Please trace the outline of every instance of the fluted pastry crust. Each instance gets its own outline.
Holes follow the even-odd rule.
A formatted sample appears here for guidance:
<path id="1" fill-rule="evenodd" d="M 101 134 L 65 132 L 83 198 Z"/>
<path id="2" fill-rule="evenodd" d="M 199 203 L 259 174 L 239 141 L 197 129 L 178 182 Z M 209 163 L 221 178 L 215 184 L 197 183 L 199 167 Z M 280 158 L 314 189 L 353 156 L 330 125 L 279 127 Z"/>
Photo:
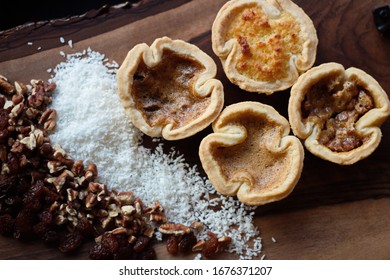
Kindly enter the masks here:
<path id="1" fill-rule="evenodd" d="M 288 121 L 270 106 L 255 102 L 241 102 L 226 107 L 218 118 L 213 124 L 213 133 L 205 137 L 200 144 L 199 153 L 202 165 L 209 179 L 217 191 L 225 195 L 237 195 L 238 199 L 248 205 L 261 205 L 282 199 L 289 195 L 299 180 L 303 166 L 304 153 L 302 145 L 297 137 L 289 135 L 290 127 Z"/>
<path id="2" fill-rule="evenodd" d="M 209 56 L 194 45 L 180 40 L 172 40 L 166 36 L 155 40 L 150 47 L 144 43 L 137 45 L 129 51 L 117 74 L 118 91 L 123 106 L 134 125 L 146 134 L 152 137 L 163 137 L 168 140 L 182 139 L 191 136 L 208 126 L 219 114 L 223 107 L 224 99 L 222 82 L 214 78 L 216 74 L 216 64 Z"/>
<path id="3" fill-rule="evenodd" d="M 345 70 L 341 64 L 331 62 L 323 64 L 311 69 L 301 76 L 292 88 L 289 103 L 289 118 L 294 134 L 303 140 L 306 147 L 310 152 L 319 157 L 338 164 L 349 165 L 367 157 L 377 148 L 381 140 L 381 134 L 380 126 L 390 114 L 390 108 L 389 99 L 386 93 L 374 78 L 362 70 L 352 67 Z"/>
<path id="4" fill-rule="evenodd" d="M 307 70 L 314 64 L 318 41 L 316 30 L 311 20 L 300 7 L 289 0 L 233 0 L 227 2 L 220 10 L 216 17 L 212 29 L 212 46 L 215 53 L 220 59 L 226 74 L 230 81 L 246 91 L 270 94 L 291 87 L 301 73 Z"/>

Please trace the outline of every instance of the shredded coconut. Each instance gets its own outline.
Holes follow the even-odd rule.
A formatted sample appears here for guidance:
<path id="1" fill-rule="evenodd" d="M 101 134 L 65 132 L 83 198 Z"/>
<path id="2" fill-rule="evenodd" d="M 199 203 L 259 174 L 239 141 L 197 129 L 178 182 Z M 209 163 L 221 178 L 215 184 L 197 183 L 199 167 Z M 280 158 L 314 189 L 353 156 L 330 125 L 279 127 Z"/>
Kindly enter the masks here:
<path id="1" fill-rule="evenodd" d="M 66 40 L 62 37 L 60 37 L 60 42 L 63 44 L 65 41 Z"/>
<path id="2" fill-rule="evenodd" d="M 27 42 L 27 45 L 32 46 L 33 44 L 33 42 Z"/>
<path id="3" fill-rule="evenodd" d="M 183 155 L 179 155 L 174 149 L 168 154 L 163 152 L 163 140 L 153 151 L 142 146 L 142 133 L 132 125 L 120 104 L 117 92 L 115 73 L 119 65 L 115 62 L 109 63 L 103 54 L 89 50 L 67 56 L 67 61 L 56 66 L 53 79 L 57 85 L 52 105 L 58 112 L 57 128 L 51 136 L 53 144 L 60 144 L 73 158 L 87 160 L 83 163 L 93 162 L 97 165 L 99 173 L 98 180 L 119 191 L 131 191 L 146 203 L 150 204 L 157 200 L 164 207 L 168 221 L 188 225 L 194 221 L 203 222 L 205 226 L 198 238 L 206 238 L 208 229 L 220 236 L 228 235 L 233 239 L 228 251 L 236 254 L 242 259 L 250 259 L 261 254 L 261 240 L 258 230 L 253 224 L 254 208 L 246 206 L 234 198 L 218 195 L 210 182 L 199 174 L 196 166 L 191 166 L 185 162 Z M 209 205 L 221 205 L 219 210 L 211 210 Z"/>
<path id="4" fill-rule="evenodd" d="M 72 40 L 68 40 L 68 46 L 71 48 L 73 48 L 73 41 Z"/>

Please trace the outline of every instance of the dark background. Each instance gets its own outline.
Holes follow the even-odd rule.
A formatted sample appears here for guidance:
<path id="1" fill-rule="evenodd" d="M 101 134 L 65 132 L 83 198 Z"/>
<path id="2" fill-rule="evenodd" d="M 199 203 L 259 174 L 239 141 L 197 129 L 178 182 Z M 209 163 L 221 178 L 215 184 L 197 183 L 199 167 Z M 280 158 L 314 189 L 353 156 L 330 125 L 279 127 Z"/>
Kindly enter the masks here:
<path id="1" fill-rule="evenodd" d="M 10 0 L 8 1 L 2 1 L 2 7 L 0 10 L 0 30 L 6 30 L 19 25 L 27 23 L 60 18 L 64 18 L 75 15 L 80 15 L 90 10 L 98 9 L 106 4 L 113 5 L 126 2 L 126 0 L 69 0 L 43 1 L 39 0 L 29 1 L 24 1 Z M 136 1 L 128 1 L 132 3 Z"/>

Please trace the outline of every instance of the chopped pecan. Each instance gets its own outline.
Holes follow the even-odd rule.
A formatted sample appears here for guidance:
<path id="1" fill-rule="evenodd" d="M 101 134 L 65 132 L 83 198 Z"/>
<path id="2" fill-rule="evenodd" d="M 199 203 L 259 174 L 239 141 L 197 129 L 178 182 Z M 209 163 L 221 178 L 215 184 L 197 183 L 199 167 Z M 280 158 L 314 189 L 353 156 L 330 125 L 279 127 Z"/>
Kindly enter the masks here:
<path id="1" fill-rule="evenodd" d="M 204 247 L 205 242 L 204 240 L 200 240 L 192 247 L 192 251 L 195 252 L 201 252 L 203 249 L 203 245 Z"/>
<path id="2" fill-rule="evenodd" d="M 49 161 L 47 164 L 48 169 L 49 167 L 49 172 L 52 174 L 67 168 L 65 164 L 64 166 L 61 162 L 57 161 Z"/>
<path id="3" fill-rule="evenodd" d="M 117 194 L 117 197 L 119 201 L 122 205 L 127 205 L 131 204 L 133 197 L 133 193 L 131 192 L 121 192 Z"/>
<path id="4" fill-rule="evenodd" d="M 190 228 L 198 231 L 202 229 L 204 225 L 202 222 L 195 221 L 191 223 Z"/>
<path id="5" fill-rule="evenodd" d="M 27 91 L 27 86 L 21 82 L 15 81 L 14 83 L 15 89 L 17 94 L 23 96 Z"/>
<path id="6" fill-rule="evenodd" d="M 121 211 L 123 215 L 127 215 L 129 216 L 135 213 L 136 211 L 136 210 L 133 206 L 129 205 L 126 205 L 121 207 Z"/>
<path id="7" fill-rule="evenodd" d="M 41 126 L 42 124 L 44 128 L 46 131 L 51 131 L 55 128 L 56 124 L 56 120 L 57 114 L 56 110 L 52 109 L 47 109 L 42 113 L 41 117 L 38 122 Z"/>
<path id="8" fill-rule="evenodd" d="M 161 233 L 165 234 L 182 235 L 187 234 L 191 232 L 191 230 L 190 228 L 186 226 L 181 224 L 180 224 L 167 223 L 160 225 L 158 229 Z"/>
<path id="9" fill-rule="evenodd" d="M 110 232 L 114 235 L 118 235 L 127 234 L 127 230 L 123 227 L 119 227 L 117 228 L 116 228 Z"/>
<path id="10" fill-rule="evenodd" d="M 20 140 L 20 143 L 24 144 L 29 150 L 33 150 L 37 147 L 37 143 L 36 138 L 34 134 L 30 134 L 28 137 L 24 137 L 24 138 Z"/>
<path id="11" fill-rule="evenodd" d="M 24 98 L 25 97 L 21 94 L 16 94 L 12 96 L 12 101 L 14 105 L 23 104 Z"/>
<path id="12" fill-rule="evenodd" d="M 77 199 L 78 197 L 78 193 L 79 195 L 78 191 L 69 188 L 68 190 L 67 188 L 67 195 L 68 201 L 73 201 Z"/>
<path id="13" fill-rule="evenodd" d="M 9 94 L 13 94 L 15 90 L 15 87 L 11 84 L 9 83 L 5 77 L 1 76 L 0 79 L 0 92 L 2 93 Z"/>
<path id="14" fill-rule="evenodd" d="M 74 175 L 78 177 L 78 176 L 82 175 L 82 174 L 84 170 L 84 165 L 82 160 L 79 160 L 75 161 L 71 170 L 72 171 Z"/>
<path id="15" fill-rule="evenodd" d="M 97 195 L 92 193 L 89 193 L 86 198 L 85 201 L 85 206 L 87 209 L 91 209 L 93 207 L 98 203 L 97 199 Z"/>
<path id="16" fill-rule="evenodd" d="M 89 164 L 86 170 L 85 175 L 84 175 L 86 180 L 91 181 L 97 178 L 98 174 L 97 167 L 94 163 L 90 163 L 92 164 Z"/>
<path id="17" fill-rule="evenodd" d="M 23 111 L 24 105 L 23 103 L 18 103 L 20 104 L 15 105 L 12 109 L 9 115 L 11 119 L 12 118 L 15 118 L 19 116 Z"/>

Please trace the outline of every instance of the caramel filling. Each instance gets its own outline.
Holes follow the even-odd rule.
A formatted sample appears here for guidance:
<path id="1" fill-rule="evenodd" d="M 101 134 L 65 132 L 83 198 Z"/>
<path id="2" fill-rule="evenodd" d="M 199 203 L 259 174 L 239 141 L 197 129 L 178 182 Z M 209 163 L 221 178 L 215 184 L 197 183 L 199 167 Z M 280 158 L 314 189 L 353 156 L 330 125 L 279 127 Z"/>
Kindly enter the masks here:
<path id="1" fill-rule="evenodd" d="M 201 115 L 210 103 L 209 97 L 205 98 L 200 98 L 194 94 L 194 83 L 198 78 L 199 74 L 206 68 L 191 57 L 178 54 L 170 50 L 164 50 L 161 62 L 156 66 L 152 68 L 147 67 L 144 62 L 140 63 L 137 70 L 134 75 L 134 79 L 132 87 L 132 92 L 136 108 L 143 113 L 145 119 L 150 126 L 156 126 L 169 124 L 173 124 L 173 128 L 184 126 Z"/>
<path id="2" fill-rule="evenodd" d="M 255 4 L 239 8 L 233 18 L 226 34 L 225 39 L 227 41 L 233 38 L 236 39 L 240 46 L 240 51 L 237 62 L 237 71 L 241 74 L 255 80 L 271 82 L 287 78 L 290 67 L 290 59 L 292 55 L 299 55 L 302 51 L 302 41 L 299 36 L 300 30 L 300 25 L 289 12 L 283 11 L 279 17 L 271 19 Z"/>
<path id="3" fill-rule="evenodd" d="M 257 116 L 253 114 L 247 114 L 241 117 L 233 116 L 236 120 L 232 125 L 244 126 L 247 131 L 247 137 L 244 142 L 230 147 L 218 147 L 213 150 L 213 157 L 219 164 L 227 181 L 242 181 L 242 175 L 245 174 L 246 179 L 252 182 L 253 191 L 257 191 L 271 188 L 278 185 L 280 178 L 284 178 L 288 171 L 286 168 L 286 160 L 285 153 L 275 153 L 271 151 L 266 147 L 265 142 L 276 146 L 278 142 L 274 139 L 279 139 L 281 134 L 281 127 L 277 124 L 263 121 Z"/>
<path id="4" fill-rule="evenodd" d="M 327 147 L 334 152 L 348 152 L 360 146 L 364 143 L 365 137 L 355 129 L 355 125 L 359 118 L 374 107 L 374 102 L 368 91 L 355 81 L 344 81 L 339 78 L 329 78 L 313 86 L 306 95 L 302 107 L 303 116 L 306 122 L 313 122 L 319 127 L 321 131 L 318 138 L 319 143 Z"/>

